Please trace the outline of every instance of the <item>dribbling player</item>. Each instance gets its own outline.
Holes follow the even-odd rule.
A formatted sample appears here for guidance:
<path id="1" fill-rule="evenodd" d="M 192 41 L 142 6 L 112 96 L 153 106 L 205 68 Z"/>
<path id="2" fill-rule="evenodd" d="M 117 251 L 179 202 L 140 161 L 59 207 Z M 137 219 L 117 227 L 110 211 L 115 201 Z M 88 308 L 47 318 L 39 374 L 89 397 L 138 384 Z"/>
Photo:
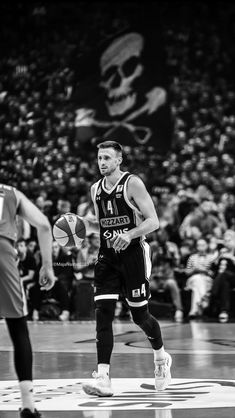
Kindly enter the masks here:
<path id="1" fill-rule="evenodd" d="M 113 392 L 109 375 L 110 369 L 110 361 L 113 348 L 113 335 L 112 324 L 114 317 L 116 301 L 123 290 L 129 306 L 133 320 L 145 333 L 153 349 L 155 368 L 155 386 L 158 391 L 164 390 L 169 384 L 171 380 L 170 368 L 172 361 L 171 357 L 164 349 L 159 323 L 150 313 L 148 309 L 148 300 L 150 296 L 149 281 L 151 270 L 150 253 L 149 246 L 145 240 L 145 235 L 159 228 L 159 223 L 152 199 L 146 189 L 144 184 L 140 178 L 127 172 L 122 172 L 120 168 L 122 161 L 122 146 L 114 141 L 106 141 L 98 145 L 98 164 L 100 172 L 103 177 L 91 187 L 91 195 L 95 210 L 97 222 L 85 220 L 87 227 L 96 232 L 100 231 L 100 248 L 98 260 L 95 266 L 95 293 L 97 350 L 98 370 L 92 373 L 94 380 L 89 383 L 83 385 L 83 389 L 88 395 L 107 396 L 112 396 Z"/>
<path id="2" fill-rule="evenodd" d="M 17 238 L 16 217 L 17 213 L 21 216 L 33 226 L 37 229 L 39 243 L 42 259 L 42 266 L 39 280 L 42 285 L 41 289 L 49 290 L 54 286 L 55 278 L 52 267 L 52 237 L 51 228 L 48 220 L 44 214 L 22 193 L 11 186 L 0 184 L 0 316 L 6 319 L 8 330 L 13 344 L 14 352 L 14 364 L 19 383 L 22 405 L 20 412 L 20 418 L 40 418 L 41 414 L 36 410 L 33 397 L 32 368 L 32 349 L 26 319 L 27 311 L 26 300 L 22 284 L 17 266 L 16 255 L 14 244 Z"/>

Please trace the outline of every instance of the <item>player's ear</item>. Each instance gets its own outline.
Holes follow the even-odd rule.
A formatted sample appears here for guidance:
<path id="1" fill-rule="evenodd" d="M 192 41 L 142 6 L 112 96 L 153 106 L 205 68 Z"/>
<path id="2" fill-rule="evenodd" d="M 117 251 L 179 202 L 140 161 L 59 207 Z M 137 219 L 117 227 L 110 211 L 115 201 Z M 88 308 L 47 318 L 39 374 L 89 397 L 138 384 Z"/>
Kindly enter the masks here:
<path id="1" fill-rule="evenodd" d="M 122 156 L 119 156 L 118 159 L 119 164 L 121 164 L 123 160 Z"/>

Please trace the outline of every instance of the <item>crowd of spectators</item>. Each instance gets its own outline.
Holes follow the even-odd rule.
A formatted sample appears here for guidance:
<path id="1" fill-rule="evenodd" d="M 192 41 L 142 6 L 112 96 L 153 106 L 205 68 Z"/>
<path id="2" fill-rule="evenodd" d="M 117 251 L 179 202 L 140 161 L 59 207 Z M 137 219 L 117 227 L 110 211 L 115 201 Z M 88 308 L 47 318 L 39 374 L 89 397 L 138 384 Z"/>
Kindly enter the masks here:
<path id="1" fill-rule="evenodd" d="M 160 231 L 149 238 L 153 254 L 153 293 L 162 288 L 169 290 L 176 310 L 174 319 L 183 319 L 179 312 L 185 311 L 179 291 L 185 288 L 192 292 L 189 316 L 203 315 L 212 292 L 218 308 L 218 295 L 228 290 L 221 291 L 221 269 L 214 267 L 226 247 L 227 231 L 235 231 L 235 98 L 234 65 L 235 61 L 233 20 L 235 9 L 231 2 L 224 7 L 217 1 L 211 8 L 205 1 L 191 4 L 177 2 L 177 7 L 168 2 L 160 2 L 158 9 L 161 16 L 164 42 L 166 46 L 169 83 L 169 95 L 174 123 L 172 147 L 166 155 L 157 155 L 152 148 L 143 146 L 130 148 L 126 146 L 124 168 L 140 176 L 144 181 L 154 200 L 160 220 Z M 3 53 L 0 58 L 0 174 L 1 182 L 9 183 L 25 192 L 49 218 L 52 224 L 62 214 L 69 211 L 84 215 L 93 216 L 89 193 L 90 185 L 97 179 L 96 150 L 84 153 L 76 136 L 75 121 L 75 106 L 71 98 L 79 81 L 73 62 L 94 49 L 99 38 L 108 37 L 113 31 L 126 26 L 125 10 L 104 3 L 88 7 L 83 3 L 74 4 L 69 2 L 47 5 L 41 3 L 30 5 L 21 3 L 1 5 L 1 48 Z M 60 307 L 54 313 L 64 321 L 74 314 L 74 280 L 92 274 L 80 263 L 75 264 L 77 258 L 93 258 L 86 246 L 79 256 L 75 250 L 65 253 L 54 244 L 55 257 L 68 257 L 66 266 L 75 270 L 57 272 L 61 289 L 55 288 L 56 294 L 48 295 L 46 301 L 40 300 L 38 289 L 33 289 L 30 277 L 24 280 L 25 287 L 32 300 L 32 311 L 36 320 L 42 305 L 46 306 L 53 298 Z M 29 240 L 28 251 L 34 252 L 37 266 L 41 263 L 35 240 L 35 231 L 19 220 L 19 237 Z M 233 288 L 234 260 L 234 248 L 231 243 L 229 270 L 230 279 L 224 281 L 229 289 Z M 208 258 L 198 271 L 194 267 L 193 253 Z M 224 295 L 222 307 L 218 313 L 230 313 Z M 206 276 L 202 286 L 195 286 L 198 274 Z M 18 248 L 25 246 L 19 241 Z M 23 277 L 31 276 L 24 272 Z"/>

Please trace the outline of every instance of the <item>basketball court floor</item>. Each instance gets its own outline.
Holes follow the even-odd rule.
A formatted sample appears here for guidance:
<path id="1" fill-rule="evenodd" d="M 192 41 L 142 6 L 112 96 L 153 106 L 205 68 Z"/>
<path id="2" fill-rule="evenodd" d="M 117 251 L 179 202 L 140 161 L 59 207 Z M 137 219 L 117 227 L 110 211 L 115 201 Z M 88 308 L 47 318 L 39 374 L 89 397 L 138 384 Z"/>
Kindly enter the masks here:
<path id="1" fill-rule="evenodd" d="M 34 352 L 35 397 L 37 409 L 41 411 L 44 418 L 159 418 L 235 418 L 235 324 L 206 323 L 194 321 L 182 324 L 176 324 L 170 321 L 160 321 L 163 334 L 165 347 L 173 359 L 172 373 L 173 379 L 167 391 L 159 392 L 154 391 L 153 368 L 153 354 L 143 333 L 131 322 L 121 322 L 117 320 L 114 325 L 115 341 L 111 373 L 115 395 L 111 398 L 98 398 L 84 394 L 81 387 L 83 381 L 91 378 L 91 373 L 96 367 L 95 336 L 95 325 L 94 321 L 62 323 L 58 322 L 40 323 L 29 323 Z M 0 321 L 0 418 L 17 418 L 20 404 L 18 388 L 13 367 L 13 353 L 4 322 Z"/>

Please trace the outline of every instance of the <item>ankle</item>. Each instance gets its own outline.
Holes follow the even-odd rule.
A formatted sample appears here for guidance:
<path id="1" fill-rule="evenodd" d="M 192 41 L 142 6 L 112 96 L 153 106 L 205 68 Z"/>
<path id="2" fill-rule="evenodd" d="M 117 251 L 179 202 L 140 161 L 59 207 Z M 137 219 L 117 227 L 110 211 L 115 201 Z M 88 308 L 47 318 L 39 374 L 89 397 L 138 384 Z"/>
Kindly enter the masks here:
<path id="1" fill-rule="evenodd" d="M 101 375 L 105 376 L 109 376 L 110 368 L 110 364 L 109 364 L 102 363 L 98 364 L 98 374 Z"/>
<path id="2" fill-rule="evenodd" d="M 157 350 L 153 350 L 154 354 L 154 361 L 164 360 L 166 356 L 166 355 L 163 345 L 161 348 Z"/>

